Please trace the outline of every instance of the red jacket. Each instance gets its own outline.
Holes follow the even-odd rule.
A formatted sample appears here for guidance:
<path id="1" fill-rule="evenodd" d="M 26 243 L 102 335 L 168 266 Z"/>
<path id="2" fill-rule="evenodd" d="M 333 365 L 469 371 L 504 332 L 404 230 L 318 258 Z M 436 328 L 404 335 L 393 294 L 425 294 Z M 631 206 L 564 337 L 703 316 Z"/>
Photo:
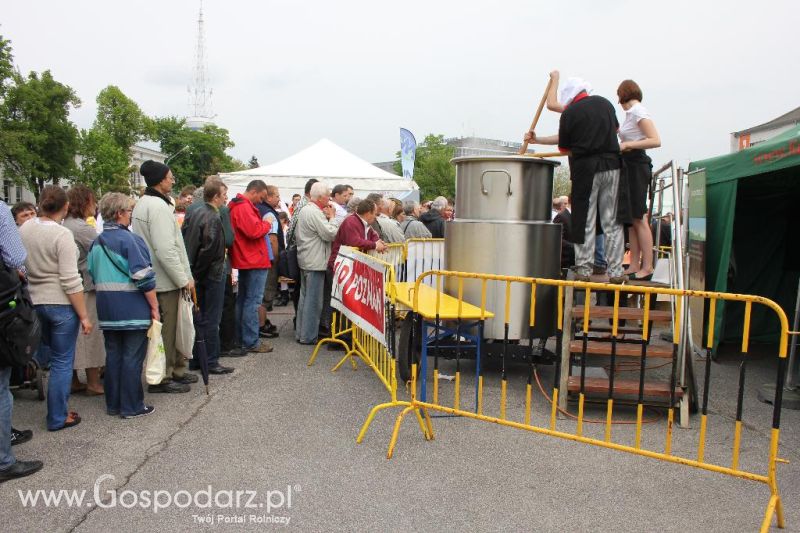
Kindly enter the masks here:
<path id="1" fill-rule="evenodd" d="M 334 265 L 339 249 L 342 245 L 356 247 L 363 251 L 375 249 L 375 244 L 379 239 L 378 234 L 370 227 L 368 228 L 367 238 L 365 238 L 365 228 L 363 223 L 358 214 L 354 213 L 347 216 L 341 224 L 331 247 L 331 254 L 328 263 L 328 268 L 333 270 Z"/>
<path id="2" fill-rule="evenodd" d="M 259 212 L 253 203 L 241 194 L 237 194 L 235 198 L 229 202 L 231 224 L 234 232 L 234 241 L 231 251 L 231 263 L 233 268 L 240 269 L 267 269 L 271 267 L 265 236 L 269 233 L 271 226 L 268 222 L 262 221 Z"/>

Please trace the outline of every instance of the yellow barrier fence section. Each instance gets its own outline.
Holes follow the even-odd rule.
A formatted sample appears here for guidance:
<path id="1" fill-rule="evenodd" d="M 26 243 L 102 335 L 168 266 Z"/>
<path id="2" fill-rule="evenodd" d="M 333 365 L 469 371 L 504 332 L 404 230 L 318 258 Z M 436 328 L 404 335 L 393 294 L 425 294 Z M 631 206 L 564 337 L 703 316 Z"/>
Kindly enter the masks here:
<path id="1" fill-rule="evenodd" d="M 386 294 L 385 299 L 385 329 L 386 337 L 382 343 L 340 312 L 333 312 L 330 337 L 319 340 L 306 366 L 313 366 L 322 346 L 326 344 L 337 344 L 343 346 L 346 353 L 332 369 L 333 373 L 349 360 L 354 371 L 357 367 L 356 359 L 360 359 L 373 371 L 390 394 L 392 401 L 396 401 L 397 395 L 396 363 L 394 353 L 395 336 L 394 319 L 395 298 L 393 292 L 395 284 L 395 275 L 394 266 L 380 258 L 354 251 L 354 257 L 367 257 L 371 261 L 383 265 L 383 280 Z"/>
<path id="2" fill-rule="evenodd" d="M 485 414 L 487 407 L 483 393 L 485 383 L 479 367 L 476 372 L 476 403 L 474 411 L 460 407 L 461 381 L 458 371 L 454 384 L 454 398 L 440 401 L 437 380 L 434 373 L 433 395 L 427 398 L 424 390 L 418 394 L 420 378 L 416 364 L 412 365 L 410 402 L 393 401 L 373 407 L 356 440 L 361 443 L 378 410 L 399 406 L 403 408 L 395 422 L 387 454 L 391 459 L 401 424 L 406 414 L 414 411 L 426 440 L 434 437 L 429 411 L 436 411 L 620 451 L 763 483 L 769 486 L 771 494 L 761 525 L 761 531 L 767 531 L 775 514 L 779 528 L 784 526 L 783 509 L 776 478 L 783 383 L 787 365 L 788 321 L 782 307 L 768 299 L 755 296 L 632 285 L 622 285 L 432 270 L 416 277 L 413 293 L 413 313 L 419 313 L 426 305 L 428 314 L 435 314 L 438 331 L 442 298 L 436 296 L 430 301 L 421 301 L 420 284 L 425 283 L 440 290 L 446 280 L 455 281 L 457 308 L 475 307 L 463 301 L 464 281 L 481 284 L 480 318 L 486 317 L 493 311 L 487 308 L 487 284 L 492 283 L 505 293 L 504 309 L 495 309 L 494 320 L 504 320 L 505 335 L 502 354 L 503 362 L 500 386 L 499 417 Z M 717 300 L 743 302 L 745 308 L 740 375 L 730 463 L 720 464 L 710 461 L 706 439 L 708 423 L 707 414 L 713 340 L 713 328 L 708 328 L 703 395 L 700 407 L 701 421 L 696 453 L 689 457 L 673 452 L 673 432 L 674 412 L 677 404 L 676 385 L 680 317 L 690 297 L 708 300 L 709 322 L 713 323 Z M 535 306 L 537 287 L 558 287 L 557 351 L 560 352 L 564 291 L 569 288 L 585 293 L 581 332 L 576 333 L 576 341 L 582 343 L 580 388 L 576 423 L 557 422 L 558 397 L 568 391 L 559 391 L 560 373 L 571 371 L 561 368 L 557 358 L 548 418 L 541 424 L 535 423 L 531 411 L 531 375 L 535 373 L 532 362 L 525 394 L 523 420 L 512 420 L 508 415 L 508 392 L 506 366 L 506 348 L 511 341 L 508 337 L 509 324 L 517 318 L 510 315 L 512 287 L 520 284 L 530 286 L 530 332 L 536 323 Z M 641 295 L 643 302 L 642 339 L 649 338 L 651 306 L 659 293 L 673 297 L 676 305 L 671 359 L 668 351 L 659 355 L 672 363 L 663 449 L 645 449 L 641 436 L 643 420 L 645 364 L 649 353 L 642 342 L 635 433 L 632 445 L 615 441 L 612 434 L 614 403 L 614 372 L 619 354 L 623 351 L 620 332 L 620 301 L 622 292 Z M 751 308 L 754 304 L 766 306 L 774 311 L 781 328 L 771 438 L 764 472 L 752 472 L 741 468 L 740 460 L 744 382 L 750 331 Z M 589 321 L 593 319 L 589 303 L 593 292 L 604 291 L 613 294 L 613 312 L 611 317 L 610 368 L 604 425 L 603 439 L 584 435 L 585 369 Z M 453 307 L 452 296 L 447 296 L 448 306 Z M 429 312 L 432 301 L 436 311 Z"/>

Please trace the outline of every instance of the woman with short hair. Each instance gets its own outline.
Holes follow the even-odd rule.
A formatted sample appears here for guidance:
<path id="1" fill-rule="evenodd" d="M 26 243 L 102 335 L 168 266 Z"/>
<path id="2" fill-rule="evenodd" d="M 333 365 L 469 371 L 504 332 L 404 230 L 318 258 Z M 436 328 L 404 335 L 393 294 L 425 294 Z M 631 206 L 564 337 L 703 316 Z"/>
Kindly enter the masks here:
<path id="1" fill-rule="evenodd" d="M 155 288 L 155 277 L 148 248 L 144 240 L 128 230 L 134 203 L 131 198 L 121 193 L 108 193 L 100 200 L 100 210 L 104 223 L 103 232 L 95 241 L 89 252 L 87 264 L 95 285 L 99 328 L 103 330 L 106 354 L 105 395 L 108 415 L 132 418 L 148 415 L 154 411 L 154 407 L 145 405 L 141 377 L 148 341 L 147 332 L 152 320 L 160 320 Z"/>
<path id="2" fill-rule="evenodd" d="M 92 322 L 97 323 L 96 296 L 93 281 L 87 270 L 87 260 L 89 249 L 98 235 L 96 229 L 87 222 L 87 218 L 96 216 L 96 199 L 93 191 L 84 185 L 79 184 L 71 187 L 67 193 L 69 204 L 68 214 L 62 225 L 72 232 L 79 253 L 78 268 L 82 278 L 87 311 Z M 73 374 L 72 392 L 83 391 L 88 395 L 102 395 L 104 391 L 100 376 L 100 370 L 105 364 L 105 353 L 103 335 L 100 329 L 95 328 L 90 335 L 78 337 L 73 368 L 77 370 L 85 370 L 87 383 L 83 386 L 78 379 L 77 372 Z"/>
<path id="3" fill-rule="evenodd" d="M 29 282 L 29 291 L 42 325 L 42 338 L 37 360 L 49 362 L 50 371 L 47 398 L 47 428 L 52 432 L 79 424 L 82 418 L 76 413 L 68 410 L 68 405 L 77 336 L 81 328 L 84 335 L 89 335 L 94 327 L 86 309 L 82 280 L 78 268 L 78 250 L 71 232 L 61 225 L 68 211 L 69 204 L 66 192 L 60 186 L 48 185 L 41 191 L 39 205 L 39 216 L 26 222 L 20 229 L 22 240 L 28 253 L 25 265 Z"/>
<path id="4" fill-rule="evenodd" d="M 660 137 L 648 112 L 641 103 L 643 91 L 634 80 L 625 80 L 618 86 L 617 93 L 620 105 L 626 113 L 626 117 L 618 132 L 620 140 L 620 148 L 627 178 L 632 220 L 632 225 L 629 232 L 630 250 L 630 266 L 624 273 L 632 280 L 650 281 L 654 270 L 653 238 L 647 217 L 647 206 L 648 192 L 652 179 L 652 161 L 644 150 L 661 147 Z"/>

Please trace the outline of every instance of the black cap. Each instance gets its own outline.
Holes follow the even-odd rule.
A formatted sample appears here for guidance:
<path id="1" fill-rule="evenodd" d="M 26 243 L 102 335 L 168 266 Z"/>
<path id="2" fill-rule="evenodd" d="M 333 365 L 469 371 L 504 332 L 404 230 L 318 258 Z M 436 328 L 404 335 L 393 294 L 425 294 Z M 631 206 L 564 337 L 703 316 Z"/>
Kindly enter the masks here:
<path id="1" fill-rule="evenodd" d="M 159 162 L 151 160 L 147 160 L 141 165 L 140 170 L 141 175 L 144 176 L 147 186 L 152 187 L 158 184 L 165 179 L 167 174 L 170 170 L 168 166 Z"/>

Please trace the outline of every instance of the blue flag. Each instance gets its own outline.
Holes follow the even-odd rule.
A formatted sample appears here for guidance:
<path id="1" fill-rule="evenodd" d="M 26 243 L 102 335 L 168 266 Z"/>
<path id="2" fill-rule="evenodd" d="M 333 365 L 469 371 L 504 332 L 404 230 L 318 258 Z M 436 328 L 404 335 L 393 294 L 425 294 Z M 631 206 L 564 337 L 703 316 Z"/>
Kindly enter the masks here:
<path id="1" fill-rule="evenodd" d="M 400 127 L 401 153 L 401 162 L 403 177 L 409 179 L 413 179 L 416 147 L 417 145 L 414 135 L 408 130 Z"/>

